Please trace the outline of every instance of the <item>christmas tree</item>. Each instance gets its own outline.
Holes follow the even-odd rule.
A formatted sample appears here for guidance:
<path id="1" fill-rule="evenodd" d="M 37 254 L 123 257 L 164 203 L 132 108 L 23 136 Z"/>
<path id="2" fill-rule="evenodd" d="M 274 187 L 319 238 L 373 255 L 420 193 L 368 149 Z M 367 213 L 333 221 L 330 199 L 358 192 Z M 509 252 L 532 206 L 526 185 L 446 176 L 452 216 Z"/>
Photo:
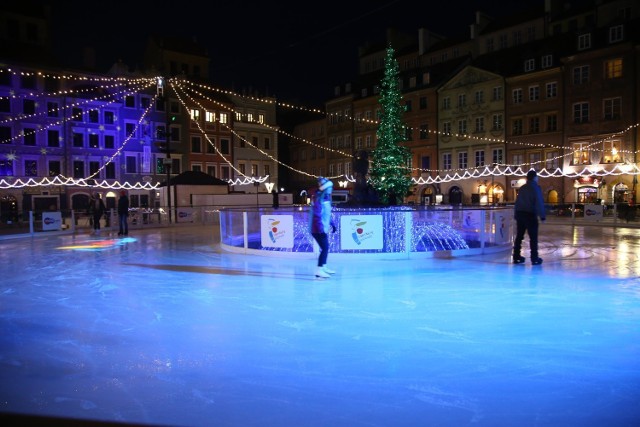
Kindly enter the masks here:
<path id="1" fill-rule="evenodd" d="M 380 96 L 381 114 L 377 131 L 377 140 L 376 147 L 372 153 L 372 165 L 369 175 L 370 183 L 378 194 L 379 200 L 385 204 L 395 205 L 398 201 L 402 202 L 411 185 L 410 172 L 408 167 L 411 154 L 407 147 L 401 145 L 406 139 L 404 126 L 401 119 L 405 108 L 402 103 L 402 97 L 398 85 L 398 79 L 399 69 L 397 61 L 394 57 L 394 49 L 389 45 L 386 56 L 384 76 L 382 80 Z"/>

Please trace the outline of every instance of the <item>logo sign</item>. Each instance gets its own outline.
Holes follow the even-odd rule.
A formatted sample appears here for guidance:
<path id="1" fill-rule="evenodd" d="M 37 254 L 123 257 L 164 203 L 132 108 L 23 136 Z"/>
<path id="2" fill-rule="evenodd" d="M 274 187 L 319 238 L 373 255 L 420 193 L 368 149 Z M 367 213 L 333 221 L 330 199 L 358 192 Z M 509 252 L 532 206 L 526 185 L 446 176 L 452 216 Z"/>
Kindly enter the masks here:
<path id="1" fill-rule="evenodd" d="M 340 227 L 341 233 L 340 240 L 342 250 L 366 250 L 373 249 L 378 250 L 383 248 L 383 220 L 382 215 L 343 215 L 340 219 Z"/>
<path id="2" fill-rule="evenodd" d="M 42 225 L 43 231 L 61 230 L 62 223 L 61 212 L 44 212 L 42 215 Z"/>
<path id="3" fill-rule="evenodd" d="M 263 247 L 286 248 L 293 248 L 294 241 L 293 222 L 293 215 L 261 215 L 261 244 Z"/>
<path id="4" fill-rule="evenodd" d="M 179 208 L 176 215 L 177 217 L 177 222 L 193 222 L 194 218 L 193 217 L 193 208 Z"/>

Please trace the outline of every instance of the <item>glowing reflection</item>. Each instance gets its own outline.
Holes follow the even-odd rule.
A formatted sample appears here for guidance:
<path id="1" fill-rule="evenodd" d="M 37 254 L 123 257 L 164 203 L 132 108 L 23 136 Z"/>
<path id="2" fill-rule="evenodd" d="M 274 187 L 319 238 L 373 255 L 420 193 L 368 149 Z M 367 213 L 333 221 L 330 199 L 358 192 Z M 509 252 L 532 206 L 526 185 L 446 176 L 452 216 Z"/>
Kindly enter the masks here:
<path id="1" fill-rule="evenodd" d="M 116 247 L 120 246 L 137 241 L 137 239 L 130 237 L 124 237 L 126 238 L 116 239 L 92 240 L 86 240 L 73 245 L 57 247 L 56 249 L 67 250 L 90 251 L 102 251 L 112 249 Z"/>

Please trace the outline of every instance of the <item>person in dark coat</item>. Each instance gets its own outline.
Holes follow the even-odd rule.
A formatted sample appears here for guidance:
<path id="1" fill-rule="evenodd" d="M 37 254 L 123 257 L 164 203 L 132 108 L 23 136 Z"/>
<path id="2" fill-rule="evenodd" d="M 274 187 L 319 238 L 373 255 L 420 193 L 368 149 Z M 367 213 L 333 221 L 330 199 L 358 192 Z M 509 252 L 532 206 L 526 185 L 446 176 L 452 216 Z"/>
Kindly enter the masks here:
<path id="1" fill-rule="evenodd" d="M 320 248 L 320 252 L 317 263 L 317 268 L 315 274 L 316 278 L 327 278 L 336 272 L 328 268 L 326 264 L 329 250 L 329 245 L 328 232 L 335 232 L 336 229 L 331 219 L 332 201 L 331 196 L 333 187 L 333 183 L 325 177 L 318 177 L 318 187 L 312 201 L 311 208 L 311 233 L 318 244 Z"/>
<path id="2" fill-rule="evenodd" d="M 535 170 L 530 170 L 527 174 L 527 182 L 519 189 L 515 204 L 515 219 L 517 223 L 517 229 L 513 251 L 513 263 L 518 264 L 525 262 L 525 258 L 521 256 L 521 247 L 525 232 L 527 232 L 530 240 L 531 259 L 532 265 L 540 265 L 544 261 L 539 257 L 538 250 L 538 217 L 543 223 L 546 219 L 545 207 L 541 189 L 537 182 L 538 178 Z"/>
<path id="3" fill-rule="evenodd" d="M 90 212 L 92 216 L 93 224 L 94 234 L 99 235 L 100 233 L 100 221 L 106 210 L 105 205 L 98 192 L 95 192 L 90 202 Z"/>
<path id="4" fill-rule="evenodd" d="M 117 208 L 119 223 L 119 230 L 118 235 L 121 236 L 121 235 L 128 236 L 128 226 L 129 204 L 129 199 L 124 189 L 119 193 L 121 194 L 119 199 Z"/>

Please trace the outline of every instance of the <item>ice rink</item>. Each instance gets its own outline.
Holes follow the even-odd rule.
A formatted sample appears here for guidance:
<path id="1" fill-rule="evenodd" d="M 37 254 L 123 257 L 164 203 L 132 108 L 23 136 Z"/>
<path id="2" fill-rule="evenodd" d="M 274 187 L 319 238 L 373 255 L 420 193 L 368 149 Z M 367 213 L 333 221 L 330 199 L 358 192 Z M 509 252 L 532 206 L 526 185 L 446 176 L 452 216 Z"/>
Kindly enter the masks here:
<path id="1" fill-rule="evenodd" d="M 329 265 L 338 272 L 331 279 L 315 280 L 315 258 L 295 259 L 238 255 L 221 251 L 214 226 L 194 226 L 136 231 L 126 240 L 104 232 L 102 236 L 72 235 L 0 240 L 0 421 L 26 421 L 15 414 L 29 415 L 32 425 L 52 425 L 56 417 L 84 421 L 163 426 L 311 426 L 315 427 L 500 426 L 640 426 L 640 229 L 544 224 L 540 229 L 542 266 L 530 265 L 527 237 L 524 243 L 525 265 L 512 265 L 510 251 L 492 255 L 401 260 L 359 259 L 357 255 L 329 257 Z"/>

